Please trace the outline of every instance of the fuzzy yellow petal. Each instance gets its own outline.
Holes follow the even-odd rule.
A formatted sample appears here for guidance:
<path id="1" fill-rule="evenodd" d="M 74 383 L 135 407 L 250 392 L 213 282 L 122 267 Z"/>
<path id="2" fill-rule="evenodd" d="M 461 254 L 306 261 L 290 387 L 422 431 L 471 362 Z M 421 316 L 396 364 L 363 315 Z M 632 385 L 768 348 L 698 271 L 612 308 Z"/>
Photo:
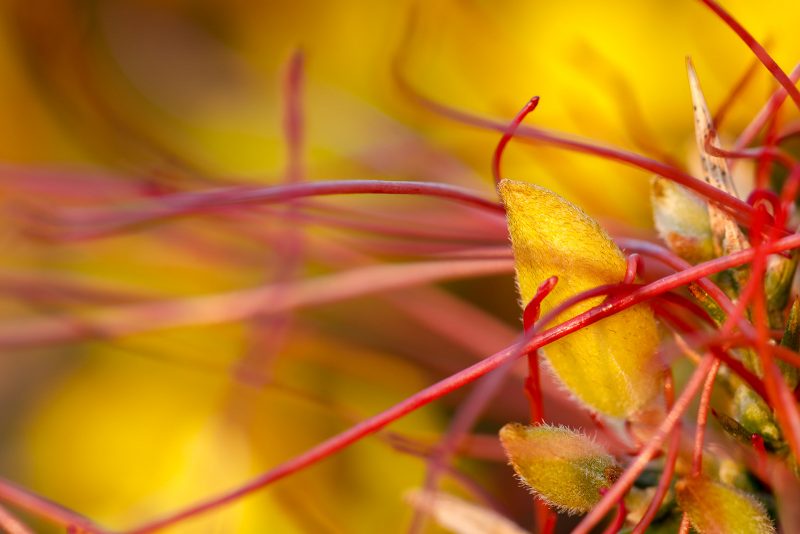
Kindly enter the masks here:
<path id="1" fill-rule="evenodd" d="M 508 223 L 515 260 L 518 287 L 523 307 L 531 300 L 540 284 L 554 274 L 560 281 L 541 306 L 543 316 L 561 302 L 581 292 L 603 285 L 622 282 L 627 265 L 620 250 L 596 222 L 579 208 L 549 190 L 527 183 L 504 180 L 498 187 L 507 211 Z M 614 417 L 626 417 L 647 405 L 659 392 L 662 379 L 661 368 L 655 357 L 658 340 L 657 326 L 651 310 L 645 305 L 638 305 L 595 323 L 545 347 L 543 351 L 555 374 L 574 395 L 592 409 Z M 600 303 L 601 297 L 585 301 L 559 316 L 556 322 L 562 322 Z"/>

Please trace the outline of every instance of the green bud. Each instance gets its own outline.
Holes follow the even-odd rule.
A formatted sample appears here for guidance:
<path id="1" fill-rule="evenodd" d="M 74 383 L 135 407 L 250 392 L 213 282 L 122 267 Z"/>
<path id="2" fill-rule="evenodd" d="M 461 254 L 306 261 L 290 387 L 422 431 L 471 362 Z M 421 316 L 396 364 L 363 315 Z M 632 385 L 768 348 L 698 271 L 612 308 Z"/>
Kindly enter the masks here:
<path id="1" fill-rule="evenodd" d="M 760 396 L 747 386 L 741 386 L 736 389 L 733 401 L 733 416 L 747 432 L 761 435 L 768 443 L 775 444 L 781 441 L 781 432 L 774 418 L 773 412 Z"/>
<path id="2" fill-rule="evenodd" d="M 687 514 L 693 528 L 701 534 L 727 534 L 731 533 L 764 534 L 774 534 L 775 529 L 763 506 L 754 498 L 747 493 L 703 477 L 693 477 L 679 481 L 676 485 L 677 500 L 680 507 Z"/>
<path id="3" fill-rule="evenodd" d="M 691 263 L 696 263 L 714 258 L 713 241 L 706 202 L 693 192 L 667 179 L 655 177 L 651 181 L 651 197 L 655 226 L 660 236 L 673 252 Z"/>
<path id="4" fill-rule="evenodd" d="M 786 258 L 780 255 L 769 255 L 767 267 L 765 273 L 764 286 L 768 310 L 771 312 L 779 312 L 785 309 L 787 305 L 793 279 L 797 268 L 798 256 L 796 252 L 791 254 L 791 258 Z"/>
<path id="5" fill-rule="evenodd" d="M 500 429 L 500 439 L 511 464 L 517 474 L 535 495 L 551 506 L 569 514 L 585 512 L 592 508 L 600 499 L 600 489 L 610 487 L 620 475 L 622 470 L 613 457 L 601 446 L 583 434 L 566 428 L 546 425 L 532 426 L 510 423 Z"/>

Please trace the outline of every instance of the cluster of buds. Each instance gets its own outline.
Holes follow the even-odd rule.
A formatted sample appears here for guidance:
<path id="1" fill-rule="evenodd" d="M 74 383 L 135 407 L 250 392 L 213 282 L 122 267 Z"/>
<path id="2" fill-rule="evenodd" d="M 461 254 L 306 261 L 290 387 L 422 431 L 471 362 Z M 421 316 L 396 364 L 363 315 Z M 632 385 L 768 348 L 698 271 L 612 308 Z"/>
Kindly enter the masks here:
<path id="1" fill-rule="evenodd" d="M 797 352 L 800 347 L 800 301 L 791 296 L 798 258 L 794 247 L 775 248 L 790 222 L 800 174 L 790 156 L 781 149 L 779 136 L 774 145 L 754 150 L 723 151 L 691 60 L 687 63 L 697 143 L 697 168 L 705 184 L 750 208 L 746 214 L 664 177 L 653 177 L 651 195 L 655 225 L 667 249 L 630 241 L 622 244 L 629 256 L 581 209 L 551 191 L 526 183 L 504 180 L 497 184 L 506 209 L 520 296 L 528 329 L 540 333 L 586 314 L 597 313 L 605 317 L 527 355 L 535 366 L 540 359 L 575 400 L 591 412 L 600 429 L 630 448 L 614 454 L 583 432 L 545 424 L 540 417 L 532 417 L 532 427 L 510 422 L 500 432 L 500 439 L 516 475 L 548 507 L 541 516 L 541 530 L 552 529 L 553 513 L 590 513 L 578 531 L 584 532 L 617 505 L 618 511 L 607 530 L 687 532 L 690 526 L 699 533 L 773 533 L 778 516 L 774 486 L 780 476 L 798 476 Z M 647 285 L 636 284 L 642 265 L 639 253 L 683 272 L 708 268 L 709 277 L 693 281 L 684 292 L 661 293 L 658 299 L 642 303 L 644 293 L 663 280 Z M 676 403 L 672 371 L 679 369 L 678 351 L 697 365 Z M 681 426 L 680 418 L 697 392 L 701 397 L 693 435 Z M 730 446 L 709 443 L 705 436 L 710 411 Z M 760 156 L 760 166 L 734 175 L 731 168 L 740 158 Z M 771 154 L 788 168 L 789 176 L 779 180 L 781 170 L 770 172 Z M 613 431 L 623 419 L 627 435 Z M 536 381 L 528 381 L 528 389 L 538 388 Z M 703 453 L 713 447 L 713 458 Z"/>

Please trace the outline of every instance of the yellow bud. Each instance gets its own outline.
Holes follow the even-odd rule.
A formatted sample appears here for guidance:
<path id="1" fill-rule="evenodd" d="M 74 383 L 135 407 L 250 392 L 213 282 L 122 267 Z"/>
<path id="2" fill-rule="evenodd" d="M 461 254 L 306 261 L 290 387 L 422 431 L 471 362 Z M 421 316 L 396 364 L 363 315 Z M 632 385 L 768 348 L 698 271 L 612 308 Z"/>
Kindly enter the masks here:
<path id="1" fill-rule="evenodd" d="M 707 206 L 706 202 L 693 192 L 667 179 L 654 177 L 651 182 L 651 197 L 655 226 L 661 238 L 673 252 L 691 263 L 697 263 L 714 258 L 714 247 Z"/>
<path id="2" fill-rule="evenodd" d="M 540 498 L 548 504 L 566 513 L 586 512 L 600 500 L 600 489 L 610 487 L 620 475 L 622 470 L 611 455 L 600 445 L 582 434 L 563 427 L 555 427 L 547 425 L 531 426 L 509 423 L 500 430 L 500 439 L 511 464 L 520 479 Z"/>
<path id="3" fill-rule="evenodd" d="M 737 532 L 751 534 L 774 534 L 775 529 L 769 517 L 761 504 L 749 494 L 723 484 L 700 477 L 693 477 L 679 481 L 676 485 L 677 499 L 682 510 L 687 513 L 692 526 L 699 534 L 727 534 Z"/>
<path id="4" fill-rule="evenodd" d="M 603 285 L 618 283 L 624 279 L 626 264 L 623 254 L 597 223 L 579 208 L 549 190 L 526 183 L 503 180 L 498 187 L 507 211 L 508 224 L 514 253 L 518 288 L 523 306 L 529 302 L 542 282 L 555 275 L 560 280 L 541 306 L 541 313 L 545 314 L 561 302 L 584 291 Z M 543 353 L 556 375 L 577 398 L 594 410 L 615 417 L 626 417 L 649 404 L 660 391 L 662 380 L 661 366 L 654 357 L 658 342 L 657 325 L 648 305 L 637 305 L 571 334 L 545 347 Z M 602 302 L 603 298 L 599 297 L 582 302 L 559 316 L 555 321 L 562 322 Z"/>

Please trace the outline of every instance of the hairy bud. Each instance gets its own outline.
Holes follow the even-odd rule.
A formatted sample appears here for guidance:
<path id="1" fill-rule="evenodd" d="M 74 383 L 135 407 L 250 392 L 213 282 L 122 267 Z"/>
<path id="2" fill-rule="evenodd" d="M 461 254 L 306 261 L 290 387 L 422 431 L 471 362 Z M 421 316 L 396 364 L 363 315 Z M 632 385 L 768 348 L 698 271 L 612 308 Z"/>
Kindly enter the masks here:
<path id="1" fill-rule="evenodd" d="M 752 534 L 773 534 L 775 529 L 763 506 L 749 494 L 703 477 L 692 477 L 680 481 L 676 484 L 677 498 L 680 507 L 688 516 L 693 528 L 701 534 L 726 534 L 736 532 Z"/>
<path id="2" fill-rule="evenodd" d="M 584 435 L 566 428 L 546 425 L 532 426 L 510 423 L 500 429 L 500 439 L 511 464 L 519 477 L 537 496 L 553 507 L 568 513 L 586 512 L 600 500 L 600 490 L 611 486 L 623 471 L 615 460 L 603 447 Z"/>

